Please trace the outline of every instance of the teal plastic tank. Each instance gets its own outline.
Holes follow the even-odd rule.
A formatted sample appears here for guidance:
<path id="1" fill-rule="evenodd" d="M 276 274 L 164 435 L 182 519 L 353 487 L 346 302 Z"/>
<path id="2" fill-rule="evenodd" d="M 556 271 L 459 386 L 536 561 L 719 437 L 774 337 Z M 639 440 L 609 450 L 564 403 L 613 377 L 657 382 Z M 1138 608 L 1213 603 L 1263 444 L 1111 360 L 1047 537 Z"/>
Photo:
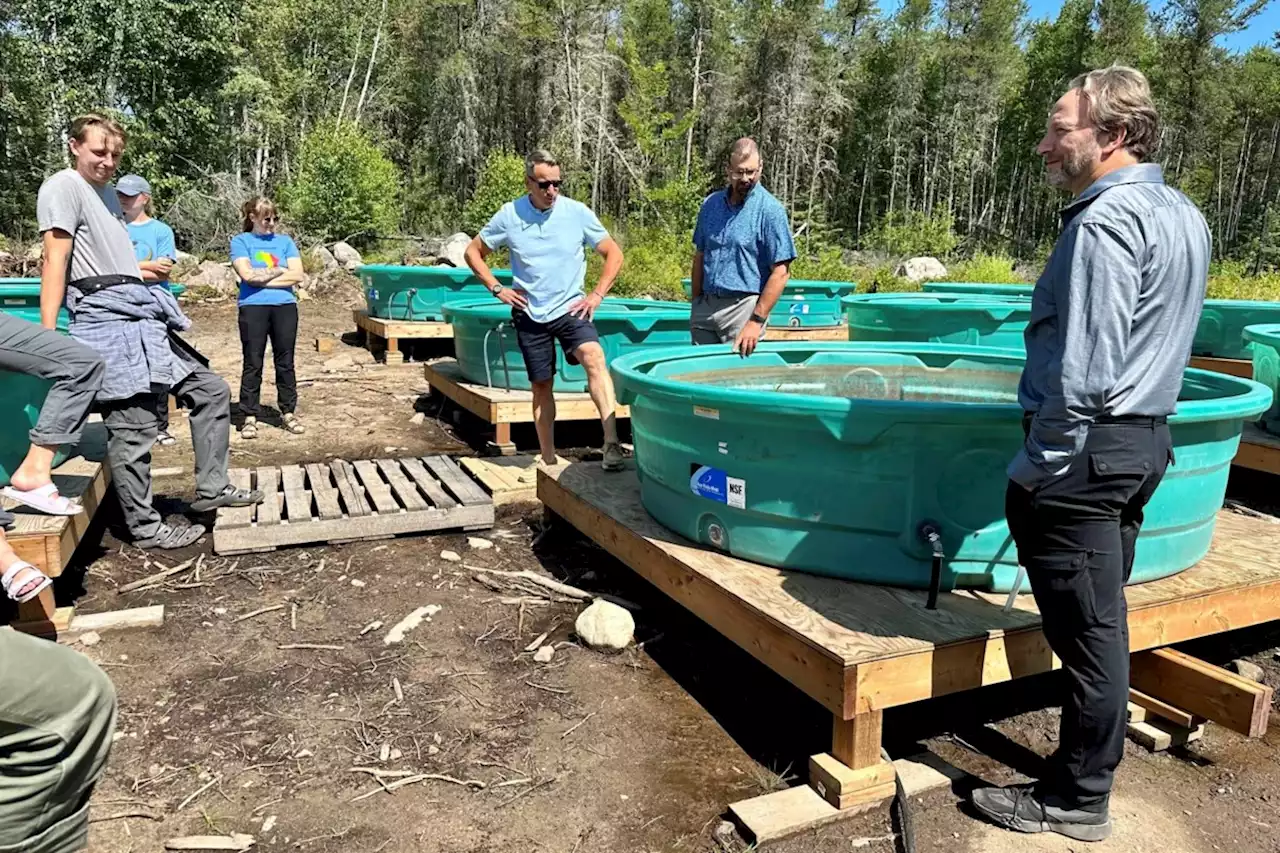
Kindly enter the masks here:
<path id="1" fill-rule="evenodd" d="M 1251 348 L 1243 333 L 1246 326 L 1280 323 L 1280 302 L 1213 299 L 1205 301 L 1192 348 L 1192 355 L 1224 358 L 1251 359 Z"/>
<path id="2" fill-rule="evenodd" d="M 759 563 L 859 581 L 923 588 L 929 584 L 932 552 L 917 530 L 929 520 L 940 530 L 946 556 L 942 586 L 1007 592 L 1016 577 L 1017 556 L 1004 516 L 1006 467 L 1023 442 L 1016 389 L 1024 358 L 1014 351 L 933 343 L 796 343 L 767 344 L 745 361 L 722 346 L 656 350 L 623 356 L 611 365 L 620 401 L 629 405 L 643 505 L 657 521 L 689 539 Z M 1176 460 L 1148 506 L 1131 582 L 1139 583 L 1183 571 L 1206 555 L 1243 425 L 1268 408 L 1273 395 L 1263 385 L 1223 374 L 1188 369 L 1172 428 Z"/>
<path id="3" fill-rule="evenodd" d="M 930 281 L 922 284 L 922 291 L 928 293 L 945 293 L 1008 296 L 1031 296 L 1035 284 L 955 282 Z"/>
<path id="4" fill-rule="evenodd" d="M 468 381 L 489 386 L 529 390 L 530 384 L 511 319 L 511 308 L 489 296 L 485 302 L 451 303 L 444 308 L 444 318 L 453 325 L 455 352 L 461 372 Z M 594 315 L 594 322 L 607 362 L 629 352 L 659 347 L 690 345 L 690 307 L 687 303 L 607 298 Z M 555 382 L 556 390 L 587 391 L 585 370 L 579 364 L 571 364 L 557 343 Z"/>
<path id="5" fill-rule="evenodd" d="M 444 319 L 443 310 L 448 303 L 471 301 L 492 297 L 483 283 L 467 268 L 384 265 L 362 265 L 358 272 L 370 316 L 397 321 L 440 321 Z M 510 285 L 513 273 L 508 269 L 496 269 L 492 271 L 501 284 Z"/>
<path id="6" fill-rule="evenodd" d="M 1253 380 L 1269 388 L 1273 394 L 1272 406 L 1259 418 L 1259 424 L 1267 431 L 1274 434 L 1280 434 L 1280 324 L 1260 324 L 1244 327 L 1243 338 L 1252 348 Z"/>
<path id="7" fill-rule="evenodd" d="M 853 293 L 857 287 L 857 282 L 841 282 L 795 279 L 789 279 L 780 298 L 769 315 L 769 323 L 774 326 L 806 327 L 829 327 L 842 325 L 844 321 L 840 301 L 843 296 Z M 683 279 L 682 284 L 687 297 L 692 297 L 692 285 L 690 279 Z"/>
<path id="8" fill-rule="evenodd" d="M 849 341 L 912 341 L 976 345 L 1024 350 L 1023 335 L 1031 313 L 1031 301 L 1029 297 L 971 294 L 929 293 L 888 293 L 850 295 L 842 300 L 847 315 Z"/>

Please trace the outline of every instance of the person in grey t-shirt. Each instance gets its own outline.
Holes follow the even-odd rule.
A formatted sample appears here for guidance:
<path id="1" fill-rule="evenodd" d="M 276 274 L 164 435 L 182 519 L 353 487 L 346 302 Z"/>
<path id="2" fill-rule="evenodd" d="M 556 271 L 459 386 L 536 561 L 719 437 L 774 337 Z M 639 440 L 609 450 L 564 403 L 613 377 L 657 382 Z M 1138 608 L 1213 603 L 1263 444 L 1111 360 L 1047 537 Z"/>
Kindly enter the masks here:
<path id="1" fill-rule="evenodd" d="M 138 547 L 172 549 L 192 545 L 204 532 L 203 525 L 176 526 L 165 523 L 153 506 L 150 458 L 158 430 L 156 394 L 170 391 L 188 407 L 195 455 L 196 495 L 192 508 L 200 513 L 225 506 L 248 506 L 262 501 L 262 492 L 234 487 L 228 480 L 230 417 L 230 393 L 225 381 L 171 339 L 171 332 L 190 326 L 173 296 L 162 284 L 147 285 L 142 278 L 114 188 L 109 183 L 124 147 L 124 131 L 112 120 L 92 114 L 75 119 L 70 130 L 70 149 L 76 167 L 55 174 L 43 183 L 37 199 L 37 218 L 44 242 L 41 294 L 41 324 L 52 329 L 64 300 L 71 318 L 69 334 L 99 353 L 106 366 L 98 401 L 108 434 L 108 461 L 128 532 Z"/>
<path id="2" fill-rule="evenodd" d="M 1129 684 L 1129 645 L 1124 588 L 1130 577 L 1144 509 L 1174 458 L 1167 418 L 1175 409 L 1207 286 L 1211 236 L 1203 216 L 1186 196 L 1165 184 L 1159 166 L 1146 162 L 1159 138 L 1157 114 L 1146 78 L 1134 69 L 1116 66 L 1079 76 L 1054 106 L 1038 152 L 1044 159 L 1050 183 L 1076 196 L 1062 213 L 1063 230 L 1034 291 L 1019 395 L 1026 439 L 1010 464 L 1005 513 L 1020 563 L 1026 569 L 1048 643 L 1061 660 L 1067 681 L 1058 748 L 1045 777 L 1034 785 L 976 789 L 972 805 L 997 824 L 1021 832 L 1052 831 L 1081 841 L 1100 841 L 1110 835 L 1109 796 L 1123 752 Z"/>

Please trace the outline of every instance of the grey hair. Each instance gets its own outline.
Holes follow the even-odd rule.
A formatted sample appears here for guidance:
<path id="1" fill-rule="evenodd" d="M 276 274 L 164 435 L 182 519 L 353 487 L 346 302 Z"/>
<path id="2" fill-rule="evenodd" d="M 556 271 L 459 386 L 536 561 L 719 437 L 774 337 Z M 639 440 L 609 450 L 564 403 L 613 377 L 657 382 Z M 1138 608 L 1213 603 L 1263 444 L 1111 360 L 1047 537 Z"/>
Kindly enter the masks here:
<path id="1" fill-rule="evenodd" d="M 541 148 L 537 148 L 532 151 L 526 159 L 526 177 L 533 177 L 534 168 L 539 164 L 556 167 L 560 165 L 557 159 L 548 150 Z"/>
<path id="2" fill-rule="evenodd" d="M 1157 147 L 1159 133 L 1159 118 L 1147 78 L 1139 70 L 1119 65 L 1112 65 L 1106 68 L 1090 71 L 1075 78 L 1070 85 L 1070 89 L 1079 89 L 1086 96 L 1089 119 L 1096 130 L 1112 136 L 1124 131 L 1124 147 L 1140 161 L 1146 161 Z"/>
<path id="3" fill-rule="evenodd" d="M 730 153 L 730 162 L 743 159 L 752 155 L 760 156 L 758 144 L 752 139 L 748 137 L 743 137 L 735 141 Z"/>

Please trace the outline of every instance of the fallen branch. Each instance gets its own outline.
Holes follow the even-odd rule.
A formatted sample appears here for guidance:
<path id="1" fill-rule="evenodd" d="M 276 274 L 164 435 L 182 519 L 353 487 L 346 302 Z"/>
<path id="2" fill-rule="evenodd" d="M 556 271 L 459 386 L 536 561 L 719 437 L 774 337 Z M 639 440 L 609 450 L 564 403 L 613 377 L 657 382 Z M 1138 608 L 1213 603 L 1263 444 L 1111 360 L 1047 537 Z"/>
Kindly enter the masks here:
<path id="1" fill-rule="evenodd" d="M 502 808 L 540 789 L 557 781 L 559 777 L 551 777 L 540 782 L 530 787 L 510 798 L 498 804 L 495 808 Z"/>
<path id="2" fill-rule="evenodd" d="M 512 572 L 466 565 L 463 567 L 475 572 L 507 578 L 529 581 L 554 592 L 580 600 L 589 601 L 597 596 L 584 590 L 562 583 L 527 570 Z"/>
<path id="3" fill-rule="evenodd" d="M 526 679 L 525 684 L 531 687 L 555 694 L 564 695 L 568 695 L 572 691 L 555 688 L 549 686 L 535 683 Z"/>
<path id="4" fill-rule="evenodd" d="M 129 583 L 117 588 L 116 593 L 121 594 L 127 593 L 152 584 L 186 570 L 196 563 L 196 558 L 192 558 L 176 566 Z"/>
<path id="5" fill-rule="evenodd" d="M 595 716 L 597 712 L 591 712 L 585 717 L 561 735 L 561 739 L 567 737 L 584 724 L 590 719 Z"/>
<path id="6" fill-rule="evenodd" d="M 148 811 L 131 811 L 116 814 L 95 816 L 90 816 L 88 820 L 89 824 L 132 818 L 140 818 L 158 821 L 163 819 L 160 816 Z"/>
<path id="7" fill-rule="evenodd" d="M 233 621 L 237 623 L 268 613 L 284 609 L 286 604 L 279 604 L 262 608 L 243 615 Z"/>
<path id="8" fill-rule="evenodd" d="M 196 799 L 201 794 L 210 788 L 222 781 L 222 775 L 216 776 L 203 786 L 194 792 L 181 802 L 175 811 L 180 811 Z"/>
<path id="9" fill-rule="evenodd" d="M 278 650 L 331 650 L 333 651 L 344 650 L 345 646 L 341 645 L 316 644 L 304 643 L 298 643 L 296 644 L 283 644 L 278 646 Z"/>

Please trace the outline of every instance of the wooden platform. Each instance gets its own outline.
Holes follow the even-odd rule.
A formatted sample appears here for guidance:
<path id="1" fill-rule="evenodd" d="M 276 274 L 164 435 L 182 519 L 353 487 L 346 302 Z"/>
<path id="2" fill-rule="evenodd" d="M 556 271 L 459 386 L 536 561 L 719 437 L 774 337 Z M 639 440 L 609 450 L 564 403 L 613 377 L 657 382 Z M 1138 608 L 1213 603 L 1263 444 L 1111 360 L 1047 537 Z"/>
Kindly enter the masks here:
<path id="1" fill-rule="evenodd" d="M 1234 465 L 1271 474 L 1280 474 L 1280 436 L 1271 435 L 1256 424 L 1245 424 L 1237 454 L 1232 461 Z"/>
<path id="2" fill-rule="evenodd" d="M 509 390 L 499 387 L 491 387 L 465 381 L 455 359 L 442 359 L 424 365 L 424 373 L 429 386 L 494 427 L 493 448 L 503 455 L 512 455 L 517 451 L 510 437 L 510 424 L 515 423 L 533 423 L 532 393 L 525 390 Z M 599 421 L 599 413 L 589 394 L 582 392 L 555 392 L 557 422 L 586 420 Z M 629 407 L 619 405 L 616 410 L 617 418 L 629 418 Z"/>
<path id="3" fill-rule="evenodd" d="M 494 501 L 446 455 L 420 458 L 362 460 L 350 463 L 339 459 L 323 464 L 233 469 L 229 477 L 236 486 L 263 489 L 266 499 L 255 507 L 218 509 L 214 530 L 214 551 L 220 555 L 272 550 L 280 546 L 320 542 L 342 542 L 448 529 L 476 530 L 493 526 Z"/>
<path id="4" fill-rule="evenodd" d="M 364 332 L 366 348 L 375 353 L 379 350 L 385 350 L 385 359 L 387 364 L 402 364 L 405 358 L 398 342 L 403 339 L 452 339 L 453 333 L 451 324 L 431 321 L 393 321 L 369 316 L 365 309 L 355 309 L 353 313 L 353 318 L 358 329 Z"/>
<path id="5" fill-rule="evenodd" d="M 848 341 L 848 325 L 842 325 L 826 327 L 797 327 L 770 324 L 767 329 L 763 339 L 767 342 L 798 341 Z"/>
<path id="6" fill-rule="evenodd" d="M 1252 379 L 1252 361 L 1248 359 L 1219 358 L 1215 357 L 1193 356 L 1190 361 L 1190 367 L 1213 371 L 1248 379 Z"/>
<path id="7" fill-rule="evenodd" d="M 522 474 L 536 464 L 538 454 L 526 454 L 514 456 L 484 457 L 467 457 L 459 460 L 461 467 L 476 480 L 492 496 L 495 507 L 520 502 L 534 502 L 538 500 L 536 490 L 536 477 L 523 482 L 520 478 Z M 570 464 L 567 460 L 557 457 L 560 468 Z"/>
<path id="8" fill-rule="evenodd" d="M 15 526 L 6 536 L 19 557 L 37 567 L 49 577 L 59 577 L 70 562 L 73 554 L 84 537 L 107 492 L 110 481 L 110 469 L 104 463 L 106 452 L 106 430 L 100 421 L 88 423 L 81 441 L 69 459 L 53 470 L 53 480 L 62 495 L 79 500 L 85 507 L 85 512 L 70 517 L 45 515 L 7 500 L 3 500 L 4 507 L 15 514 Z"/>
<path id="9" fill-rule="evenodd" d="M 833 716 L 832 755 L 851 772 L 878 772 L 882 711 L 888 708 L 1051 670 L 1060 665 L 1044 639 L 1032 596 L 1021 594 L 1010 612 L 1002 611 L 1006 596 L 968 592 L 943 593 L 936 611 L 925 610 L 926 592 L 849 582 L 775 569 L 734 558 L 691 543 L 660 526 L 642 507 L 635 473 L 607 474 L 591 464 L 573 464 L 559 472 L 539 473 L 538 494 L 543 503 L 643 577 L 831 711 Z M 1223 510 L 1209 557 L 1175 577 L 1133 587 L 1128 592 L 1131 649 L 1149 649 L 1280 618 L 1280 562 L 1273 558 L 1280 545 L 1280 525 Z"/>

